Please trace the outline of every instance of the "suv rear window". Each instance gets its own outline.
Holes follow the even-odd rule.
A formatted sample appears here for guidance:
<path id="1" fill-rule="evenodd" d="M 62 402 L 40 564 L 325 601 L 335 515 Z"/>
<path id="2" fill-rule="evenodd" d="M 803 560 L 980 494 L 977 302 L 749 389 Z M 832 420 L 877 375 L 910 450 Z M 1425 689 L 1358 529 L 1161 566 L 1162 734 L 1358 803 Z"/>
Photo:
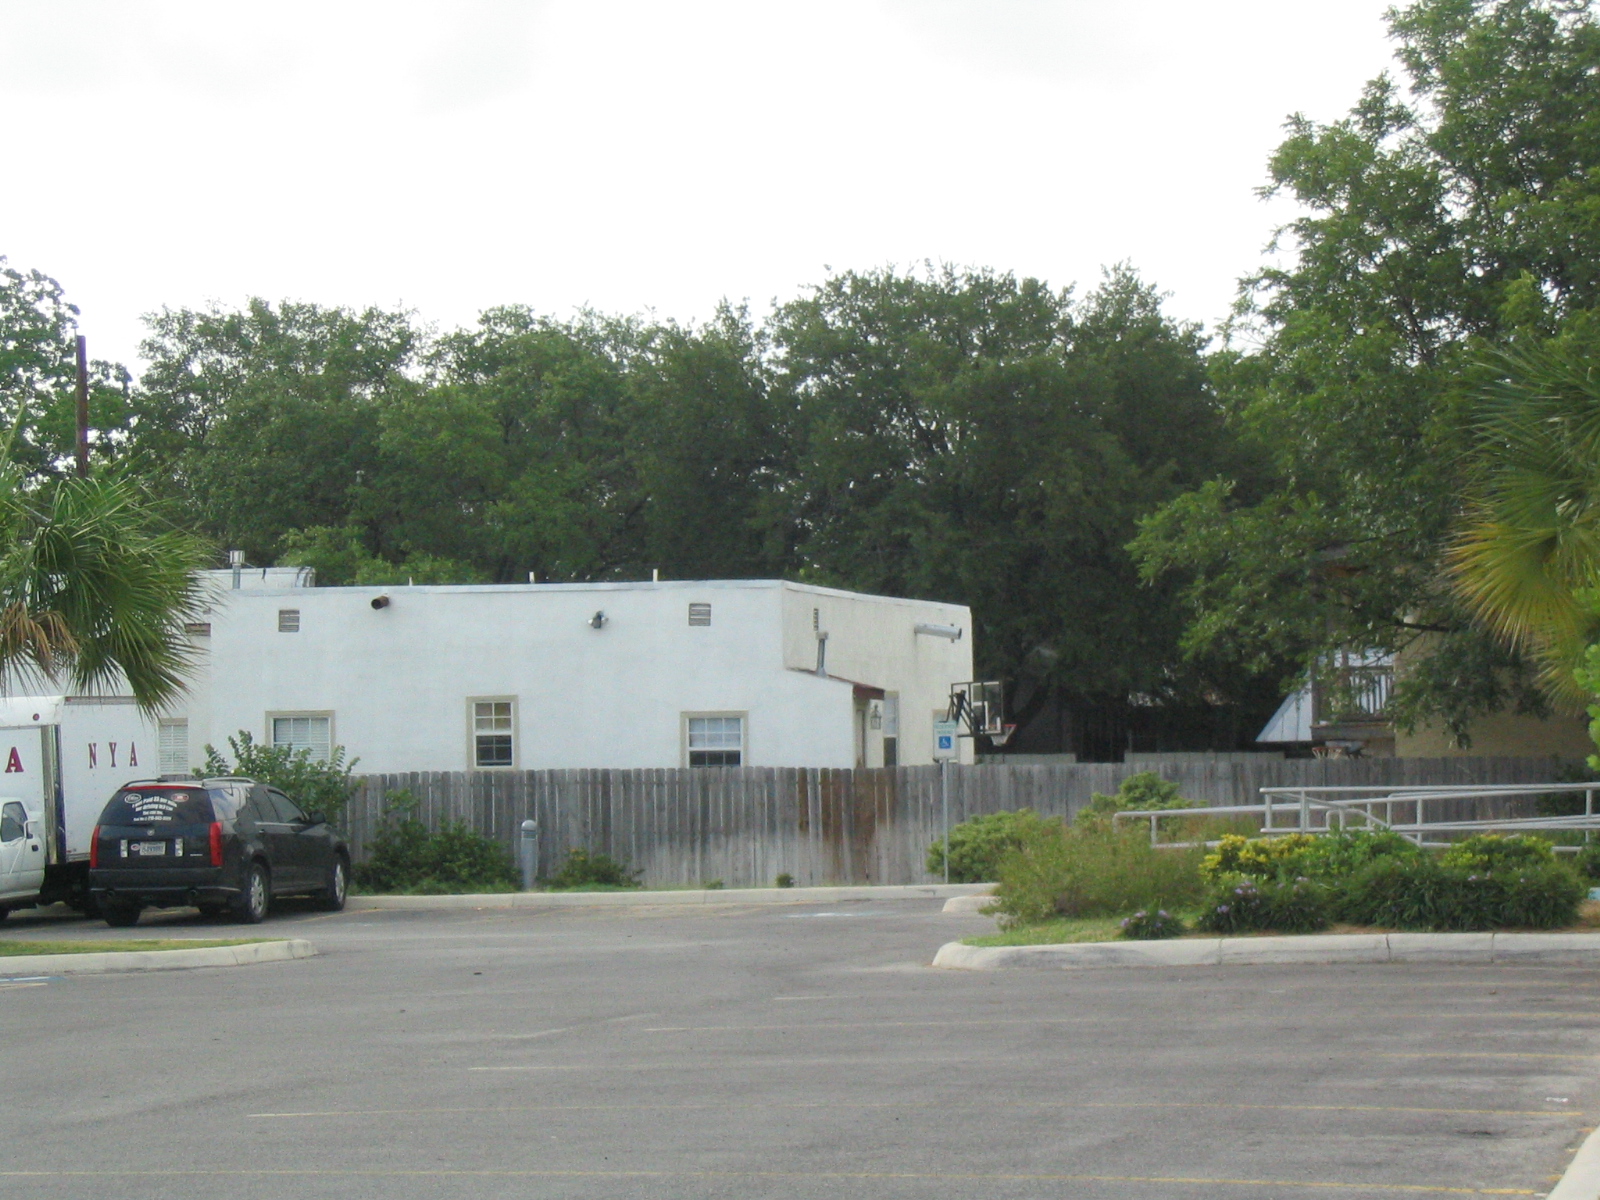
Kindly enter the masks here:
<path id="1" fill-rule="evenodd" d="M 99 823 L 104 826 L 123 827 L 134 825 L 183 825 L 208 824 L 215 820 L 212 797 L 207 789 L 187 787 L 150 787 L 123 789 L 116 794 L 103 811 Z"/>

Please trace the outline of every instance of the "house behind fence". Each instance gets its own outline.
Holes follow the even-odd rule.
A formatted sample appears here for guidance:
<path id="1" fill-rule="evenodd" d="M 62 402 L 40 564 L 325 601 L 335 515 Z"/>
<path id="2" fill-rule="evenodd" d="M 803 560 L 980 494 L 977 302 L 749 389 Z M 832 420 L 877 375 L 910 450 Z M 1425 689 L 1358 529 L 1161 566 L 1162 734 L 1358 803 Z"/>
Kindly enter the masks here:
<path id="1" fill-rule="evenodd" d="M 523 820 L 538 821 L 540 875 L 552 875 L 572 848 L 607 853 L 640 870 L 646 886 L 695 885 L 718 879 L 729 887 L 770 885 L 779 873 L 789 873 L 800 886 L 828 884 L 907 884 L 933 881 L 924 868 L 927 847 L 942 834 L 945 786 L 951 824 L 979 814 L 1028 807 L 1045 815 L 1071 817 L 1097 792 L 1110 793 L 1139 766 L 1107 763 L 1048 766 L 927 766 L 869 769 L 743 768 L 404 773 L 361 776 L 347 813 L 348 836 L 359 860 L 379 827 L 387 794 L 405 789 L 418 800 L 417 815 L 432 828 L 454 818 L 512 848 Z M 1556 760 L 1517 758 L 1216 760 L 1164 765 L 1158 773 L 1178 784 L 1184 797 L 1205 804 L 1256 804 L 1263 786 L 1511 784 L 1555 781 L 1562 764 Z M 1459 812 L 1459 817 L 1511 815 L 1510 800 L 1484 800 L 1482 810 Z"/>

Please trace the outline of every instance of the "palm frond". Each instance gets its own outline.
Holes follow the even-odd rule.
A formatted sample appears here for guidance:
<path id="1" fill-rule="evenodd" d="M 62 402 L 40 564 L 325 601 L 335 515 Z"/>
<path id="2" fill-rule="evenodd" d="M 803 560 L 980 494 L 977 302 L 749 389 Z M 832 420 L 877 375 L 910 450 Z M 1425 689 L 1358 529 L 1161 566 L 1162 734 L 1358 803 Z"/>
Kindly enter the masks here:
<path id="1" fill-rule="evenodd" d="M 1500 379 L 1480 394 L 1475 424 L 1471 497 L 1467 519 L 1449 552 L 1448 562 L 1456 588 L 1474 614 L 1496 635 L 1542 662 L 1544 683 L 1554 698 L 1570 708 L 1581 697 L 1571 676 L 1585 649 L 1600 633 L 1600 619 L 1582 596 L 1600 583 L 1600 374 L 1589 348 L 1571 342 L 1496 358 Z"/>

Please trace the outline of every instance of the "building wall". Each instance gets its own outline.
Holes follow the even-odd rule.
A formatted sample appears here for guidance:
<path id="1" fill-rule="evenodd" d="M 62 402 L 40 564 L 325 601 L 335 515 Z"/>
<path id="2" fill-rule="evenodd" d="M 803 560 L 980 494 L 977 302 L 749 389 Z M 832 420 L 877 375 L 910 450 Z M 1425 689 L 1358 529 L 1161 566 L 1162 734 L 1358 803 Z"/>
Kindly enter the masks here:
<path id="1" fill-rule="evenodd" d="M 240 728 L 269 741 L 271 715 L 332 714 L 332 740 L 361 758 L 360 772 L 466 770 L 470 765 L 470 700 L 513 698 L 517 769 L 678 767 L 685 764 L 684 713 L 744 715 L 746 766 L 852 767 L 856 763 L 856 682 L 901 693 L 919 710 L 943 704 L 951 682 L 970 678 L 970 641 L 941 649 L 921 646 L 910 630 L 916 620 L 971 624 L 964 607 L 898 601 L 764 581 L 459 587 L 327 588 L 253 586 L 247 573 L 240 590 L 221 590 L 211 611 L 205 672 L 171 716 L 189 720 L 190 757 L 199 764 L 206 742 L 220 746 Z M 829 678 L 786 666 L 786 617 L 793 595 L 801 595 L 808 630 L 811 604 L 826 604 L 841 633 L 829 642 Z M 931 761 L 931 721 L 913 722 L 900 761 Z M 711 604 L 710 626 L 688 625 L 689 603 Z M 279 611 L 299 611 L 298 632 L 278 632 Z M 834 651 L 845 666 L 876 672 L 868 678 L 839 678 Z M 601 629 L 589 623 L 598 611 L 606 616 Z M 381 595 L 390 603 L 375 611 L 370 602 Z M 225 571 L 215 577 L 222 589 L 232 582 Z"/>
<path id="2" fill-rule="evenodd" d="M 948 707 L 950 684 L 973 680 L 971 615 L 966 606 L 871 596 L 801 585 L 783 586 L 783 663 L 793 671 L 816 671 L 818 632 L 828 634 L 824 668 L 830 677 L 885 689 L 899 704 L 897 759 L 902 766 L 932 762 L 934 712 L 942 716 Z M 915 633 L 916 623 L 953 626 L 963 630 L 961 640 Z M 870 732 L 866 767 L 883 766 L 881 730 Z M 960 762 L 974 762 L 972 739 L 962 738 Z"/>
<path id="3" fill-rule="evenodd" d="M 1587 734 L 1587 718 L 1559 717 L 1544 720 L 1502 712 L 1476 721 L 1469 728 L 1472 743 L 1466 749 L 1456 747 L 1447 733 L 1441 728 L 1420 728 L 1410 735 L 1397 731 L 1395 738 L 1396 754 L 1401 757 L 1556 757 L 1564 760 L 1581 761 L 1597 749 Z"/>

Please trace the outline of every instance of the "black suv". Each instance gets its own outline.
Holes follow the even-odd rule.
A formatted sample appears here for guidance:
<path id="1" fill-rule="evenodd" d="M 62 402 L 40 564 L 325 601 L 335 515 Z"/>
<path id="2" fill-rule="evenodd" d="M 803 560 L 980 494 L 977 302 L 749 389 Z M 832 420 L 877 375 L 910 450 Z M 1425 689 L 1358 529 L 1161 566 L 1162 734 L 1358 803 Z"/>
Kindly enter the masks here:
<path id="1" fill-rule="evenodd" d="M 329 910 L 344 908 L 350 857 L 346 843 L 319 813 L 306 814 L 281 791 L 245 778 L 139 780 L 125 784 L 105 807 L 91 839 L 90 891 L 109 926 L 135 925 L 143 907 L 193 905 L 209 916 L 230 911 L 241 921 L 255 924 L 264 918 L 274 896 L 319 895 Z"/>

